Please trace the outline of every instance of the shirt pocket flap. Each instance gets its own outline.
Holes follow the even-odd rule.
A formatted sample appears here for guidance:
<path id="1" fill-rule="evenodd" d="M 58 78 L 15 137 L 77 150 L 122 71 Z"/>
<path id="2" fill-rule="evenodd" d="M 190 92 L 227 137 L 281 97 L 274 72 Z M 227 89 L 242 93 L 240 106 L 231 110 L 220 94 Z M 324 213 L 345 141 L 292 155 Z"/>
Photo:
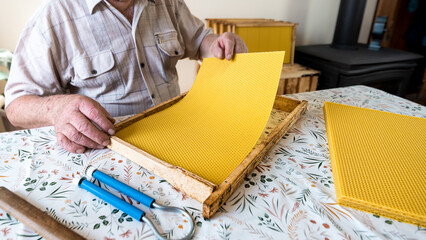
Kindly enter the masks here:
<path id="1" fill-rule="evenodd" d="M 167 55 L 171 57 L 183 55 L 184 51 L 184 50 L 178 40 L 176 31 L 169 31 L 171 32 L 161 33 L 156 33 L 155 36 L 156 42 L 158 47 Z"/>
<path id="2" fill-rule="evenodd" d="M 91 56 L 87 56 L 78 58 L 75 62 L 74 66 L 76 74 L 82 79 L 86 79 L 95 77 L 104 73 L 112 69 L 114 65 L 114 57 L 111 51 L 107 50 L 96 54 Z"/>

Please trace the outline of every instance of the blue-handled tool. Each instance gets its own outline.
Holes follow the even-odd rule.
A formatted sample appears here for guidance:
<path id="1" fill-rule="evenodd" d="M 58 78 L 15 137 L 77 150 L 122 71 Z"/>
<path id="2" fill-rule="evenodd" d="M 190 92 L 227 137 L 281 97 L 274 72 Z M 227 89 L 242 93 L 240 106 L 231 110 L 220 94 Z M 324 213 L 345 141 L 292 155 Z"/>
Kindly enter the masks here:
<path id="1" fill-rule="evenodd" d="M 190 214 L 183 209 L 176 207 L 168 207 L 157 204 L 154 199 L 119 181 L 113 178 L 90 165 L 86 170 L 86 176 L 92 177 L 117 190 L 150 208 L 157 208 L 161 210 L 177 212 L 181 213 L 189 219 L 190 227 L 190 231 L 182 240 L 191 239 L 195 232 L 195 224 Z M 154 233 L 157 238 L 167 240 L 158 231 L 150 220 L 145 216 L 145 212 L 137 208 L 123 200 L 89 181 L 83 177 L 83 178 L 74 180 L 74 183 L 80 187 L 88 191 L 136 219 L 147 223 Z"/>
<path id="2" fill-rule="evenodd" d="M 78 185 L 80 187 L 88 191 L 107 202 L 116 207 L 120 210 L 126 213 L 139 221 L 142 221 L 142 217 L 145 216 L 145 212 L 124 201 L 120 198 L 114 195 L 100 187 L 99 187 L 86 179 L 84 177 L 79 180 Z"/>
<path id="3" fill-rule="evenodd" d="M 101 171 L 96 169 L 91 165 L 89 165 L 86 170 L 86 176 L 91 177 L 92 177 L 109 186 L 138 201 L 144 205 L 148 207 L 152 208 L 152 204 L 154 203 L 155 199 L 152 198 L 129 186 L 104 173 Z"/>

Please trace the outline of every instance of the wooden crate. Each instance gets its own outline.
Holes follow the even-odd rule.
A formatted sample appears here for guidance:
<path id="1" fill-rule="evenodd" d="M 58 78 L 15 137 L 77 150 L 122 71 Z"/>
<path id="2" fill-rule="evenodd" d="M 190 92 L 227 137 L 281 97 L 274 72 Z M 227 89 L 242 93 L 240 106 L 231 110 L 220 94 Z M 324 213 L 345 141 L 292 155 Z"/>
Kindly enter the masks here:
<path id="1" fill-rule="evenodd" d="M 213 32 L 217 34 L 221 34 L 225 32 L 232 32 L 238 34 L 245 42 L 250 52 L 286 51 L 284 63 L 290 64 L 294 64 L 294 57 L 296 33 L 297 24 L 283 21 L 277 21 L 270 19 L 210 19 L 206 19 L 206 26 L 213 28 Z"/>
<path id="2" fill-rule="evenodd" d="M 320 74 L 320 72 L 298 64 L 284 64 L 283 67 L 278 89 L 277 91 L 277 95 L 290 94 L 303 92 L 314 91 L 316 90 L 318 82 L 318 77 Z"/>
<path id="3" fill-rule="evenodd" d="M 257 144 L 241 163 L 220 185 L 216 185 L 178 166 L 175 166 L 161 160 L 115 136 L 111 137 L 111 144 L 107 147 L 118 153 L 168 181 L 169 183 L 203 204 L 203 217 L 210 218 L 223 205 L 236 189 L 240 186 L 244 179 L 262 160 L 270 150 L 302 115 L 307 107 L 307 101 L 300 101 L 281 96 L 277 96 L 274 104 L 274 108 L 271 115 L 275 114 L 276 117 L 270 117 L 267 126 L 273 130 L 269 130 L 262 135 Z M 180 101 L 186 95 L 183 94 L 179 96 L 119 123 L 115 125 L 117 132 L 126 127 L 142 119 L 167 108 Z M 281 119 L 277 122 L 273 119 Z"/>
<path id="4" fill-rule="evenodd" d="M 253 18 L 226 18 L 228 19 L 223 18 L 219 19 L 211 18 L 206 18 L 206 26 L 207 28 L 211 28 L 213 29 L 213 33 L 217 34 L 221 34 L 225 32 L 231 32 L 235 33 L 235 26 L 232 25 L 236 23 L 253 22 L 270 22 L 270 21 L 274 22 L 275 20 L 271 19 Z"/>

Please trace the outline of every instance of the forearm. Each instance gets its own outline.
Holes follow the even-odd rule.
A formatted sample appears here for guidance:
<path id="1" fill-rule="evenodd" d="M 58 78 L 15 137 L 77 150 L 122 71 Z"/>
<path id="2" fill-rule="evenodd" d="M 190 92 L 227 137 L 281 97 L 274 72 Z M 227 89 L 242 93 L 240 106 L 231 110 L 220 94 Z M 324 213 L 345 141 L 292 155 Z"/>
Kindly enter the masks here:
<path id="1" fill-rule="evenodd" d="M 24 128 L 33 128 L 54 125 L 52 113 L 54 108 L 55 104 L 63 95 L 58 95 L 46 97 L 41 97 L 33 95 L 26 95 L 18 98 L 11 102 L 6 109 L 7 116 L 9 120 L 14 126 Z"/>

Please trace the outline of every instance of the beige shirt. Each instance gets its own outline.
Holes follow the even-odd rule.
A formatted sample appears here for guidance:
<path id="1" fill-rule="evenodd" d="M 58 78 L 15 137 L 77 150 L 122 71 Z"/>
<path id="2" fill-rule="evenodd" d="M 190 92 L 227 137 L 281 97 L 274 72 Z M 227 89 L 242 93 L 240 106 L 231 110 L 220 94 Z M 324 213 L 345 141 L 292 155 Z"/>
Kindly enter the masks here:
<path id="1" fill-rule="evenodd" d="M 183 0 L 135 0 L 133 23 L 131 23 L 116 9 L 105 0 L 51 0 L 45 2 L 32 17 L 21 35 L 12 63 L 10 75 L 6 89 L 6 105 L 21 96 L 28 95 L 47 96 L 56 94 L 73 93 L 85 95 L 96 100 L 113 116 L 127 115 L 139 112 L 174 97 L 180 93 L 175 65 L 179 59 L 185 58 L 198 59 L 200 43 L 210 31 L 205 29 L 202 22 L 191 14 Z"/>

